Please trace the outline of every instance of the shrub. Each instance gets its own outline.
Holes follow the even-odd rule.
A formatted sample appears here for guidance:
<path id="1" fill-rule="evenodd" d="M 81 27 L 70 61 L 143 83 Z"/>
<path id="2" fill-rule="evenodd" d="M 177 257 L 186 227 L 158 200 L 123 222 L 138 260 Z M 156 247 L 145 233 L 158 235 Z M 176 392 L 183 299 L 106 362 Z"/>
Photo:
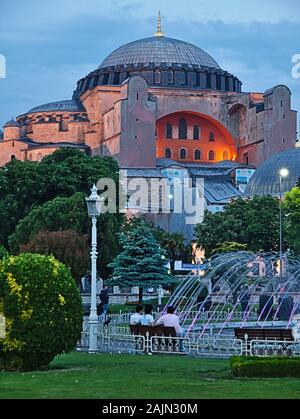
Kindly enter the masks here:
<path id="1" fill-rule="evenodd" d="M 270 357 L 266 358 L 262 357 L 234 357 L 230 361 L 232 371 L 234 376 L 238 377 L 259 378 L 278 378 L 289 377 L 300 378 L 300 358 Z"/>
<path id="2" fill-rule="evenodd" d="M 51 255 L 71 269 L 72 276 L 79 285 L 80 278 L 85 275 L 89 267 L 90 260 L 89 251 L 88 239 L 87 235 L 82 235 L 72 230 L 67 230 L 65 231 L 60 231 L 54 232 L 46 231 L 42 231 L 32 238 L 30 242 L 24 245 L 21 245 L 20 249 L 22 253 L 36 253 L 46 255 Z"/>
<path id="3" fill-rule="evenodd" d="M 79 291 L 72 277 L 69 269 L 51 256 L 25 253 L 15 257 L 11 256 L 0 262 L 0 311 L 6 319 L 6 334 L 4 339 L 0 339 L 0 369 L 23 371 L 46 368 L 56 355 L 69 352 L 74 348 L 81 334 L 82 314 L 82 305 Z"/>

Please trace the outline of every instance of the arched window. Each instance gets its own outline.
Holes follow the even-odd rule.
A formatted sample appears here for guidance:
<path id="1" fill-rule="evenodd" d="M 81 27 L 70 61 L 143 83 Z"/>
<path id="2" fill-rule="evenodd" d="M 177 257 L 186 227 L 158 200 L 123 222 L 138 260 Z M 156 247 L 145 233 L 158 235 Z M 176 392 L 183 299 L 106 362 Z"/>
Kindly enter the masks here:
<path id="1" fill-rule="evenodd" d="M 201 160 L 201 152 L 198 148 L 196 151 L 195 149 L 194 155 L 194 159 L 197 160 Z"/>
<path id="2" fill-rule="evenodd" d="M 185 160 L 187 157 L 187 153 L 186 149 L 182 149 L 184 148 L 180 149 L 180 158 L 181 160 Z"/>
<path id="3" fill-rule="evenodd" d="M 168 72 L 168 84 L 174 84 L 174 71 L 171 69 L 169 69 Z"/>
<path id="4" fill-rule="evenodd" d="M 225 161 L 229 160 L 229 154 L 227 150 L 226 150 L 224 151 L 223 152 L 223 160 Z"/>
<path id="5" fill-rule="evenodd" d="M 209 161 L 214 161 L 215 159 L 215 152 L 212 150 L 210 150 L 208 156 Z"/>
<path id="6" fill-rule="evenodd" d="M 156 84 L 160 84 L 161 82 L 161 73 L 159 69 L 156 69 L 154 73 L 154 83 Z"/>
<path id="7" fill-rule="evenodd" d="M 187 139 L 187 123 L 185 119 L 183 118 L 179 120 L 179 139 Z"/>
<path id="8" fill-rule="evenodd" d="M 173 137 L 173 128 L 172 124 L 168 123 L 167 125 L 166 123 L 166 138 L 168 139 L 172 139 Z"/>
<path id="9" fill-rule="evenodd" d="M 213 131 L 212 130 L 209 134 L 209 141 L 215 141 L 215 132 Z"/>
<path id="10" fill-rule="evenodd" d="M 250 154 L 246 153 L 243 155 L 243 163 L 247 165 L 249 164 L 249 155 Z"/>
<path id="11" fill-rule="evenodd" d="M 170 148 L 166 148 L 165 153 L 165 158 L 170 159 L 172 158 L 172 152 Z"/>
<path id="12" fill-rule="evenodd" d="M 11 155 L 11 161 L 16 159 L 16 156 L 15 155 Z"/>
<path id="13" fill-rule="evenodd" d="M 38 153 L 37 158 L 38 163 L 39 162 L 43 159 L 43 155 L 40 153 Z"/>
<path id="14" fill-rule="evenodd" d="M 195 140 L 199 140 L 200 138 L 200 127 L 197 125 L 194 126 L 193 135 L 193 139 Z"/>

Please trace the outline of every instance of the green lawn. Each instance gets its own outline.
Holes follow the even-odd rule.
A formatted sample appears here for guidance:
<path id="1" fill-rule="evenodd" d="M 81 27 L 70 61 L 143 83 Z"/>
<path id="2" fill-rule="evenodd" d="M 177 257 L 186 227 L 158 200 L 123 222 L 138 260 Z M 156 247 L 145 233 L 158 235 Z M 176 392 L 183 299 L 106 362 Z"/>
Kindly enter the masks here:
<path id="1" fill-rule="evenodd" d="M 300 398 L 300 379 L 264 379 L 258 380 L 234 379 L 231 374 L 228 360 L 210 360 L 171 356 L 139 356 L 102 354 L 93 355 L 73 353 L 68 355 L 59 357 L 53 362 L 49 371 L 29 373 L 12 373 L 0 372 L 0 398 L 108 398 L 112 399 L 133 398 L 144 398 L 148 399 L 163 398 L 175 399 L 206 398 L 216 399 L 221 398 Z"/>

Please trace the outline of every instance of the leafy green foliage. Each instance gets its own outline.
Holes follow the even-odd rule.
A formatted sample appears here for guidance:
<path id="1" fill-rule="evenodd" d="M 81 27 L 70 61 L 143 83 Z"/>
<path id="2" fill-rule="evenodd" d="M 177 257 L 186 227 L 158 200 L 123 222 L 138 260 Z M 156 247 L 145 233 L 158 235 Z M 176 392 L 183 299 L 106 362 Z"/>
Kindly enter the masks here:
<path id="1" fill-rule="evenodd" d="M 34 209 L 18 223 L 15 232 L 9 237 L 9 245 L 11 250 L 16 254 L 19 250 L 20 246 L 28 243 L 39 231 L 55 231 L 71 229 L 81 234 L 83 234 L 88 231 L 89 225 L 89 219 L 83 193 L 78 193 L 68 198 L 62 198 L 58 197 Z"/>
<path id="2" fill-rule="evenodd" d="M 284 211 L 286 214 L 285 222 L 286 228 L 286 234 L 288 242 L 292 250 L 298 255 L 300 255 L 300 187 L 296 187 L 286 194 L 284 199 L 283 206 Z"/>
<path id="3" fill-rule="evenodd" d="M 268 196 L 256 196 L 252 199 L 246 200 L 242 199 L 238 199 L 227 206 L 224 211 L 214 214 L 206 211 L 203 223 L 196 226 L 195 231 L 195 235 L 197 239 L 198 245 L 204 247 L 206 251 L 206 255 L 210 256 L 213 250 L 217 248 L 220 244 L 228 242 L 234 242 L 246 245 L 248 250 L 256 252 L 263 251 L 267 252 L 273 250 L 278 250 L 279 246 L 279 204 L 278 199 Z"/>
<path id="4" fill-rule="evenodd" d="M 82 235 L 72 230 L 68 230 L 64 231 L 57 231 L 53 232 L 45 231 L 46 232 L 41 231 L 36 235 L 32 239 L 28 244 L 22 245 L 20 249 L 22 253 L 36 253 L 46 255 L 51 255 L 70 268 L 72 276 L 78 284 L 81 277 L 85 275 L 89 268 L 90 261 L 88 239 L 87 235 Z"/>
<path id="5" fill-rule="evenodd" d="M 0 208 L 1 216 L 6 221 L 0 224 L 0 243 L 9 248 L 15 255 L 20 251 L 20 247 L 29 243 L 35 235 L 42 231 L 48 231 L 52 232 L 71 229 L 79 234 L 90 235 L 90 220 L 88 216 L 84 197 L 90 194 L 90 187 L 101 178 L 109 178 L 114 180 L 118 186 L 119 174 L 118 163 L 112 158 L 89 157 L 78 150 L 65 148 L 45 157 L 40 163 L 29 161 L 22 162 L 17 160 L 12 161 L 0 169 Z M 124 216 L 120 214 L 105 214 L 98 219 L 99 267 L 99 274 L 106 279 L 112 271 L 107 265 L 113 260 L 119 250 L 118 234 L 124 221 Z"/>
<path id="6" fill-rule="evenodd" d="M 171 285 L 174 281 L 173 277 L 169 275 L 165 266 L 165 252 L 159 246 L 147 224 L 141 220 L 137 226 L 126 234 L 121 234 L 120 240 L 123 250 L 110 265 L 113 269 L 113 273 L 110 280 L 110 284 L 126 287 L 138 286 L 139 288 L 152 286 L 154 287 Z"/>
<path id="7" fill-rule="evenodd" d="M 31 370 L 47 366 L 57 354 L 70 352 L 75 346 L 80 337 L 82 317 L 82 305 L 79 291 L 67 267 L 52 257 L 33 254 L 21 254 L 21 255 L 4 259 L 0 264 L 0 312 L 6 317 L 6 335 L 4 339 L 0 339 L 0 369 L 23 370 Z"/>
<path id="8" fill-rule="evenodd" d="M 233 374 L 237 377 L 260 378 L 278 378 L 291 377 L 300 378 L 300 359 L 296 358 L 272 357 L 265 358 L 255 357 L 233 357 L 231 360 L 231 367 Z"/>
<path id="9" fill-rule="evenodd" d="M 116 161 L 109 157 L 89 157 L 80 151 L 68 148 L 64 149 L 60 149 L 51 155 L 47 156 L 40 162 L 24 161 L 14 160 L 10 162 L 5 166 L 0 168 L 0 210 L 2 218 L 7 221 L 0 224 L 0 244 L 7 245 L 9 236 L 14 232 L 16 224 L 28 214 L 33 209 L 57 197 L 70 197 L 76 193 L 81 192 L 88 196 L 92 184 L 97 182 L 100 178 L 113 178 L 118 185 L 118 165 Z"/>
<path id="10" fill-rule="evenodd" d="M 247 250 L 247 245 L 234 242 L 226 242 L 218 245 L 219 246 L 210 253 L 213 255 L 223 253 L 231 252 L 236 251 L 242 251 Z"/>
<path id="11" fill-rule="evenodd" d="M 0 246 L 0 260 L 8 256 L 9 254 L 5 247 L 1 245 Z"/>

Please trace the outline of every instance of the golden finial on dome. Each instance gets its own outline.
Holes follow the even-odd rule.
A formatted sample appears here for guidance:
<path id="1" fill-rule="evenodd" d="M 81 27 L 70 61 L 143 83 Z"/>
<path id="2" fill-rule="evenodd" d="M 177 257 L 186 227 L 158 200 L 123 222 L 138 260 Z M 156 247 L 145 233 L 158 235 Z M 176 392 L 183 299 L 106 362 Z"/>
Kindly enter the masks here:
<path id="1" fill-rule="evenodd" d="M 160 11 L 158 11 L 158 15 L 157 28 L 157 32 L 155 32 L 154 36 L 158 37 L 162 37 L 166 35 L 165 34 L 162 30 L 161 20 L 161 16 Z"/>

